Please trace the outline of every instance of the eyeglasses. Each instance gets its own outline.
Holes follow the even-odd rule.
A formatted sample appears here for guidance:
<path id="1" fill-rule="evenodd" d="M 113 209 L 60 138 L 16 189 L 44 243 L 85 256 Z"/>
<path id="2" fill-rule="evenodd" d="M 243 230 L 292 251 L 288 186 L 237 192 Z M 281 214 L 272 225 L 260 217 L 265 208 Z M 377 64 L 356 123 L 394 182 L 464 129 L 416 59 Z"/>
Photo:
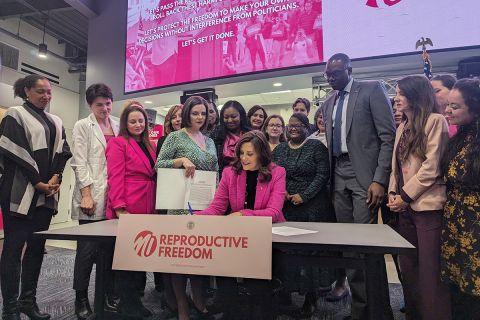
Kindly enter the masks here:
<path id="1" fill-rule="evenodd" d="M 306 127 L 302 124 L 298 125 L 287 125 L 287 130 L 294 130 L 292 129 L 300 130 Z"/>
<path id="2" fill-rule="evenodd" d="M 348 70 L 348 67 L 346 67 L 341 70 L 336 70 L 332 72 L 329 72 L 327 71 L 322 74 L 323 77 L 328 80 L 330 78 L 334 78 L 336 79 L 340 77 L 344 72 L 344 71 Z"/>
<path id="3" fill-rule="evenodd" d="M 283 127 L 283 125 L 281 124 L 268 124 L 268 127 L 271 128 L 275 128 L 279 129 Z"/>

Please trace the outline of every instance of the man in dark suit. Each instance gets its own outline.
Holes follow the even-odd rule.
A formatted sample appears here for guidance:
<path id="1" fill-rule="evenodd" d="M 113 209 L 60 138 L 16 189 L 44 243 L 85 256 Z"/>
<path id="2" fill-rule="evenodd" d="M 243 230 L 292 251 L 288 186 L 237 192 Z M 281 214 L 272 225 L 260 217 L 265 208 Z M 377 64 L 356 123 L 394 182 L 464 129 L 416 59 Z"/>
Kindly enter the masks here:
<path id="1" fill-rule="evenodd" d="M 384 198 L 386 188 L 388 184 L 391 168 L 391 161 L 395 136 L 395 127 L 389 100 L 383 86 L 377 81 L 362 81 L 354 80 L 351 75 L 352 69 L 350 60 L 347 55 L 339 53 L 332 56 L 327 62 L 325 76 L 331 87 L 335 90 L 327 99 L 324 104 L 327 139 L 331 166 L 333 201 L 336 213 L 337 221 L 341 223 L 356 223 L 371 224 L 377 222 L 379 206 Z M 352 315 L 347 319 L 368 319 L 364 271 L 348 270 L 347 274 L 352 294 Z M 344 284 L 337 283 L 333 295 L 343 296 Z M 388 301 L 385 313 L 384 319 L 393 318 Z M 386 274 L 377 276 L 385 278 L 385 299 L 389 299 Z"/>

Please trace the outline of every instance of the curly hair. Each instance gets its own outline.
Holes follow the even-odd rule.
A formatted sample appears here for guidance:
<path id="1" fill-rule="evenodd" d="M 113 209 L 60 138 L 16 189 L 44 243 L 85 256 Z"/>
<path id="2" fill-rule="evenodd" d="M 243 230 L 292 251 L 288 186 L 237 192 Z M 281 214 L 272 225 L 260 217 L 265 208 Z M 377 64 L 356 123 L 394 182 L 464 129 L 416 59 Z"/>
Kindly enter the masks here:
<path id="1" fill-rule="evenodd" d="M 166 136 L 172 132 L 175 131 L 172 124 L 172 120 L 173 116 L 178 112 L 179 109 L 181 111 L 183 107 L 183 105 L 179 104 L 172 106 L 167 113 L 164 120 L 164 135 Z"/>
<path id="2" fill-rule="evenodd" d="M 471 185 L 478 185 L 478 181 L 480 180 L 480 79 L 461 79 L 456 82 L 452 90 L 457 90 L 461 94 L 468 109 L 474 116 L 474 120 L 468 124 L 458 126 L 458 131 L 456 135 L 452 137 L 442 160 L 442 167 L 446 173 L 450 162 L 465 145 L 466 137 L 473 132 L 474 137 L 473 138 L 472 148 L 466 156 L 467 158 L 465 171 L 466 173 L 462 180 L 466 184 Z"/>

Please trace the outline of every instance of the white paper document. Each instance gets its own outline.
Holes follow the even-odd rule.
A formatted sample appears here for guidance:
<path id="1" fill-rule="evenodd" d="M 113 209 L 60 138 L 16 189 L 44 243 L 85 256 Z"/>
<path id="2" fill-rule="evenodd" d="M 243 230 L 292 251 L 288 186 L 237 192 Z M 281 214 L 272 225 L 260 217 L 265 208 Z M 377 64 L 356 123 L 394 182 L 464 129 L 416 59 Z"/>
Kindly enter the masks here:
<path id="1" fill-rule="evenodd" d="M 156 205 L 156 209 L 189 209 L 188 203 L 193 210 L 202 210 L 208 207 L 214 196 L 216 189 L 217 173 L 212 171 L 204 171 L 196 170 L 193 178 L 185 178 L 185 169 L 173 169 L 161 168 L 157 170 L 157 182 Z"/>
<path id="2" fill-rule="evenodd" d="M 275 234 L 283 236 L 288 236 L 301 235 L 306 234 L 317 233 L 318 231 L 303 229 L 291 227 L 282 226 L 280 227 L 272 227 L 272 233 Z"/>

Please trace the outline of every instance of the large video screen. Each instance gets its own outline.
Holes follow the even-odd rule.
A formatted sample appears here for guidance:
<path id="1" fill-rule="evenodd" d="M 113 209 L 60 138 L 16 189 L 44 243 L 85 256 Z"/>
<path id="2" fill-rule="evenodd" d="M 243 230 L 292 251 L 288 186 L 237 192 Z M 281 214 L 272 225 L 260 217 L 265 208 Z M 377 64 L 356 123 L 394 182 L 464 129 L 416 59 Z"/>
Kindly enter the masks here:
<path id="1" fill-rule="evenodd" d="M 480 0 L 464 0 L 460 3 L 449 0 L 264 0 L 256 1 L 226 0 L 129 0 L 127 24 L 125 78 L 125 93 L 133 92 L 178 84 L 262 71 L 321 63 L 335 52 L 345 52 L 352 58 L 364 58 L 416 51 L 416 42 L 422 37 L 432 39 L 434 50 L 480 45 L 480 20 L 477 16 L 480 8 Z"/>

